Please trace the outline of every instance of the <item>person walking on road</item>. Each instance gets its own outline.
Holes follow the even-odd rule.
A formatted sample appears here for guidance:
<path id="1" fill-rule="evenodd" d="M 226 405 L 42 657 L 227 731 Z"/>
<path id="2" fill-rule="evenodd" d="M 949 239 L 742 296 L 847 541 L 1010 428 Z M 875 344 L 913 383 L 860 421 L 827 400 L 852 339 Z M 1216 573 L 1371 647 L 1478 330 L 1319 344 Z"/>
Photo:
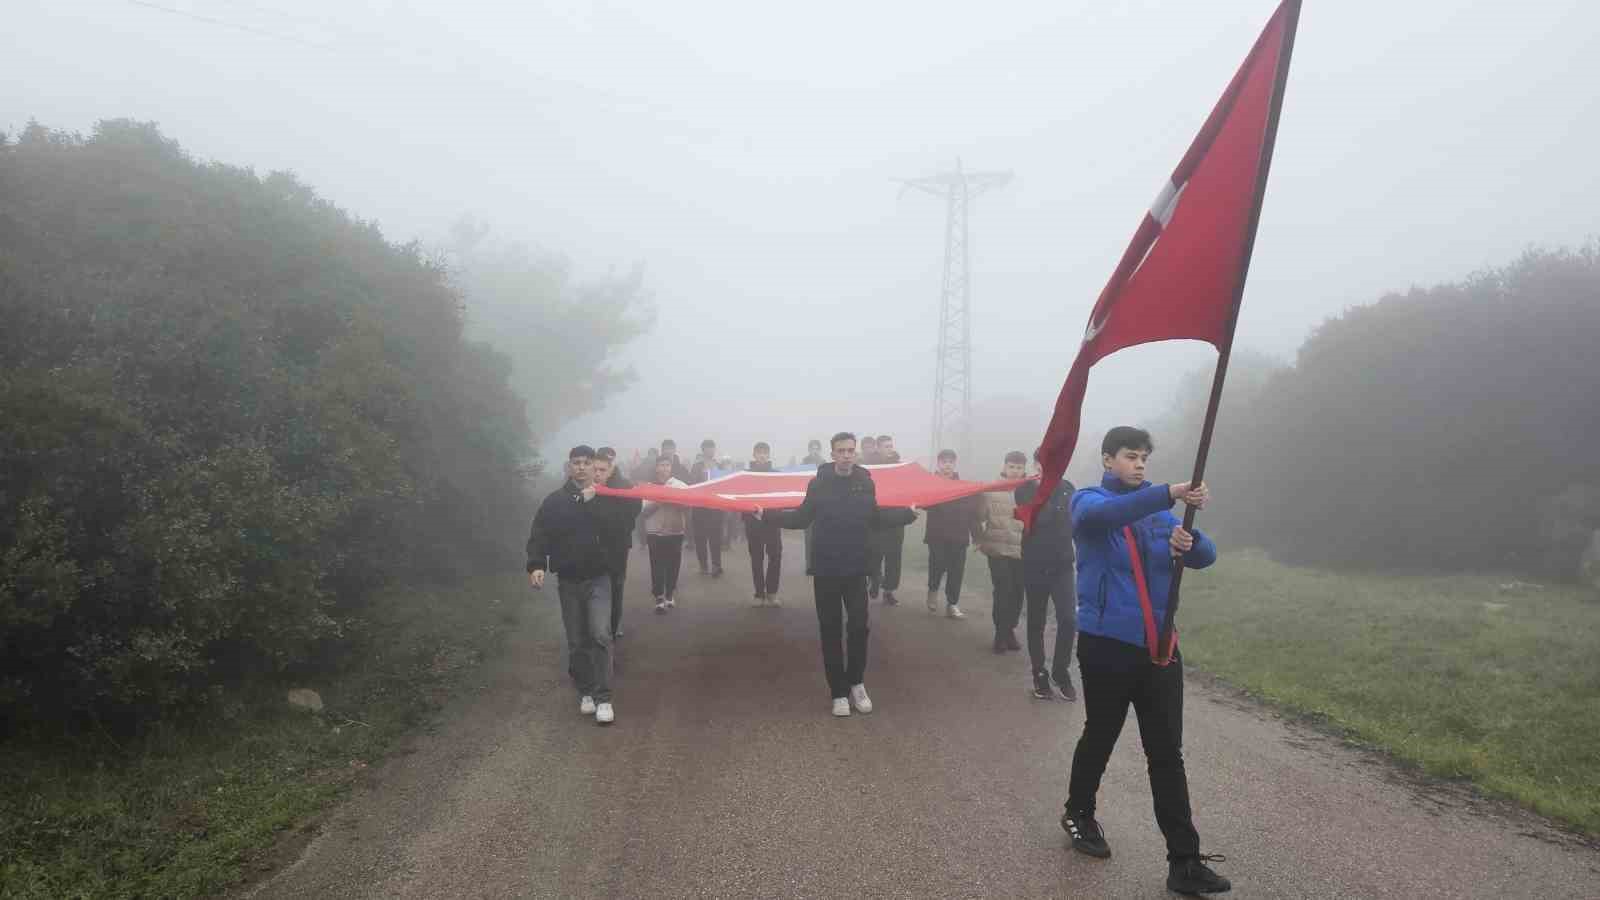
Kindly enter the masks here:
<path id="1" fill-rule="evenodd" d="M 1070 481 L 1063 479 L 1056 484 L 1035 519 L 1033 528 L 1023 539 L 1021 549 L 1024 588 L 1027 612 L 1027 642 L 1034 697 L 1041 700 L 1076 700 L 1077 695 L 1070 677 L 1070 663 L 1077 625 L 1073 538 L 1070 505 L 1075 489 Z M 1045 624 L 1052 602 L 1057 626 L 1053 656 L 1047 661 L 1044 651 Z M 1041 488 L 1036 480 L 1019 485 L 1014 494 L 1016 505 L 1029 505 Z"/>
<path id="2" fill-rule="evenodd" d="M 690 512 L 690 529 L 701 574 L 719 578 L 723 573 L 722 561 L 724 512 L 720 510 L 695 507 Z M 701 452 L 691 467 L 687 483 L 691 485 L 700 484 L 709 480 L 711 471 L 717 467 L 715 441 L 708 439 L 701 443 Z"/>
<path id="3" fill-rule="evenodd" d="M 778 591 L 782 557 L 781 530 L 775 522 L 758 519 L 752 514 L 744 514 L 743 521 L 754 586 L 754 601 L 757 606 L 781 606 Z M 771 459 L 771 450 L 768 442 L 757 442 L 752 451 L 753 458 L 748 468 L 750 472 L 775 472 Z"/>
<path id="4" fill-rule="evenodd" d="M 676 607 L 675 596 L 682 563 L 684 538 L 687 521 L 687 509 L 681 505 L 647 500 L 642 503 L 641 517 L 647 536 L 647 546 L 650 563 L 652 592 L 656 614 L 663 614 Z M 673 457 L 664 452 L 656 459 L 656 467 L 652 483 L 661 486 L 686 487 L 684 482 L 673 476 Z"/>
<path id="5" fill-rule="evenodd" d="M 607 529 L 605 539 L 608 545 L 608 566 L 611 579 L 611 600 L 610 625 L 613 642 L 622 636 L 621 623 L 627 567 L 636 523 L 641 512 L 641 500 L 600 495 L 595 501 L 606 515 Z M 594 482 L 609 488 L 624 490 L 635 486 L 633 481 L 623 475 L 621 469 L 616 463 L 616 451 L 609 447 L 600 447 L 594 462 Z"/>
<path id="6" fill-rule="evenodd" d="M 879 507 L 871 474 L 856 464 L 857 443 L 854 435 L 843 431 L 831 438 L 832 465 L 823 465 L 807 487 L 805 499 L 797 509 L 754 512 L 757 520 L 770 520 L 783 528 L 797 529 L 816 526 L 811 570 L 825 673 L 832 700 L 832 715 L 843 717 L 851 716 L 852 704 L 857 712 L 870 713 L 874 707 L 863 683 L 867 659 L 868 607 L 866 595 L 867 545 L 871 529 L 912 523 L 920 512 L 917 507 L 894 509 Z"/>
<path id="7" fill-rule="evenodd" d="M 1020 617 L 1023 598 L 1023 526 L 1014 516 L 1017 502 L 1012 491 L 987 492 L 983 496 L 985 514 L 979 539 L 979 550 L 987 559 L 994 592 L 992 618 L 995 630 L 992 652 L 999 654 L 1021 649 L 1014 632 Z M 1025 475 L 1027 456 L 1019 451 L 1012 451 L 1005 456 L 999 478 L 1003 480 L 1019 480 Z"/>
<path id="8" fill-rule="evenodd" d="M 881 589 L 884 605 L 895 606 L 899 603 L 894 591 L 899 590 L 902 569 L 905 529 L 902 525 L 875 530 L 872 536 L 871 557 L 869 561 L 869 599 L 877 599 Z M 895 448 L 893 436 L 887 435 L 878 435 L 877 442 L 879 464 L 895 464 L 903 461 Z"/>
<path id="9" fill-rule="evenodd" d="M 1189 895 L 1229 891 L 1231 883 L 1206 865 L 1222 857 L 1203 855 L 1193 819 L 1182 752 L 1183 670 L 1174 632 L 1171 648 L 1153 646 L 1167 607 L 1173 562 L 1178 559 L 1187 568 L 1206 568 L 1217 559 L 1215 543 L 1198 531 L 1187 531 L 1169 509 L 1179 501 L 1199 509 L 1208 501 L 1208 489 L 1199 483 L 1152 484 L 1144 479 L 1153 444 L 1147 431 L 1121 425 L 1109 431 L 1102 442 L 1103 479 L 1099 485 L 1074 492 L 1070 507 L 1078 563 L 1079 661 L 1085 712 L 1084 728 L 1073 757 L 1066 809 L 1061 822 L 1078 851 L 1104 859 L 1112 853 L 1095 815 L 1098 787 L 1131 705 L 1136 715 L 1147 764 L 1156 821 L 1167 844 L 1168 890 Z"/>
<path id="10" fill-rule="evenodd" d="M 542 589 L 548 572 L 554 570 L 569 654 L 569 673 L 580 696 L 580 713 L 593 716 L 600 725 L 613 722 L 610 608 L 612 599 L 607 548 L 605 511 L 596 501 L 593 477 L 594 449 L 582 444 L 569 451 L 569 479 L 542 502 L 533 521 L 526 549 L 529 580 L 534 589 Z"/>
<path id="11" fill-rule="evenodd" d="M 966 617 L 959 605 L 967 553 L 971 535 L 977 533 L 984 516 L 983 498 L 979 494 L 929 507 L 925 531 L 925 542 L 928 546 L 929 561 L 927 607 L 932 612 L 938 612 L 941 581 L 944 586 L 945 614 L 952 619 L 962 619 Z M 937 455 L 937 477 L 959 480 L 956 451 L 944 448 Z"/>

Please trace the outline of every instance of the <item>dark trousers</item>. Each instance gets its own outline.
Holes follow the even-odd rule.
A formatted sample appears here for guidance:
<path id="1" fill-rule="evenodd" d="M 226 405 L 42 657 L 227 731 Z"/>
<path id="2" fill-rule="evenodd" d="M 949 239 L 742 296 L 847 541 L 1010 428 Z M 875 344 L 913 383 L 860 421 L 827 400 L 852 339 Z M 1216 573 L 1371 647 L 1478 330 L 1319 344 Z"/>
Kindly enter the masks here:
<path id="1" fill-rule="evenodd" d="M 875 534 L 870 538 L 869 549 L 869 580 L 871 590 L 876 591 L 880 589 L 891 592 L 899 589 L 902 567 L 904 530 L 897 528 L 888 532 Z"/>
<path id="2" fill-rule="evenodd" d="M 818 576 L 814 577 L 814 596 L 820 631 L 823 661 L 827 682 L 833 698 L 847 698 L 850 686 L 863 683 L 867 658 L 868 612 L 865 577 L 859 576 Z"/>
<path id="3" fill-rule="evenodd" d="M 708 567 L 708 553 L 711 571 L 721 571 L 722 567 L 721 557 L 723 546 L 723 512 L 718 510 L 692 509 L 691 514 L 693 521 L 693 538 L 696 555 L 701 570 L 706 571 Z"/>
<path id="4" fill-rule="evenodd" d="M 781 529 L 774 523 L 746 518 L 744 525 L 755 593 L 759 595 L 769 596 L 777 593 L 781 570 L 782 552 Z"/>
<path id="5" fill-rule="evenodd" d="M 1027 644 L 1032 672 L 1045 671 L 1047 664 L 1044 654 L 1044 633 L 1049 604 L 1053 599 L 1057 626 L 1053 659 L 1048 663 L 1051 674 L 1059 685 L 1068 683 L 1071 656 L 1076 630 L 1075 572 L 1069 563 L 1064 571 L 1041 578 L 1028 579 L 1025 587 L 1027 610 Z"/>
<path id="6" fill-rule="evenodd" d="M 647 543 L 651 569 L 652 595 L 657 599 L 674 596 L 681 567 L 683 551 L 683 535 L 660 535 L 650 534 L 647 539 Z"/>
<path id="7" fill-rule="evenodd" d="M 938 590 L 943 580 L 947 605 L 958 605 L 967 555 L 967 544 L 950 541 L 941 541 L 929 543 L 929 571 L 928 588 L 930 592 Z"/>
<path id="8" fill-rule="evenodd" d="M 1024 587 L 1022 562 L 1020 558 L 992 556 L 987 558 L 994 590 L 992 617 L 996 635 L 1012 634 L 1022 614 Z M 1032 620 L 1030 612 L 1030 630 Z"/>
<path id="9" fill-rule="evenodd" d="M 1183 691 L 1181 655 L 1166 667 L 1152 664 L 1147 648 L 1087 633 L 1079 641 L 1079 659 L 1085 715 L 1084 730 L 1073 757 L 1067 811 L 1092 815 L 1103 772 L 1132 704 L 1146 755 L 1156 821 L 1166 839 L 1169 861 L 1199 854 L 1199 837 L 1193 824 L 1186 775 L 1181 752 Z"/>
<path id="10" fill-rule="evenodd" d="M 626 579 L 629 550 L 625 548 L 618 553 L 613 553 L 611 560 L 611 604 L 610 619 L 611 633 L 614 637 L 620 629 L 623 604 L 624 584 Z"/>

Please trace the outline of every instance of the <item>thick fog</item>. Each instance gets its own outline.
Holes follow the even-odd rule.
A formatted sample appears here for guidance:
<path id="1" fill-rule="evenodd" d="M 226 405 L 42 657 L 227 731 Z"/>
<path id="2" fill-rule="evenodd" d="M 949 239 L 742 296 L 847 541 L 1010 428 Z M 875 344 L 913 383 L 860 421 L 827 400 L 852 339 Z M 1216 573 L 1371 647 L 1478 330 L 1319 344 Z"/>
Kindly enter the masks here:
<path id="1" fill-rule="evenodd" d="M 395 239 L 437 240 L 462 213 L 570 258 L 581 276 L 642 264 L 659 312 L 655 329 L 625 352 L 641 379 L 604 409 L 547 436 L 551 448 L 583 440 L 637 448 L 670 436 L 686 447 L 708 436 L 741 455 L 757 439 L 771 440 L 780 463 L 839 428 L 893 433 L 912 456 L 927 454 L 945 210 L 941 201 L 896 183 L 953 166 L 1015 172 L 1011 184 L 978 200 L 972 218 L 974 381 L 977 404 L 1005 407 L 1021 435 L 1041 433 L 1093 301 L 1145 210 L 1274 7 L 1272 0 L 1219 2 L 755 3 L 310 2 L 306 0 L 9 0 L 0 45 L 7 71 L 0 127 L 13 133 L 33 118 L 50 127 L 87 130 L 101 117 L 153 120 L 194 155 L 266 171 L 285 168 Z M 1322 319 L 1388 291 L 1460 277 L 1536 246 L 1574 245 L 1597 232 L 1600 131 L 1600 8 L 1573 0 L 1521 3 L 1312 1 L 1304 8 L 1273 170 L 1238 334 L 1239 345 L 1287 358 Z M 1210 348 L 1191 345 L 1128 350 L 1095 369 L 1085 429 L 1150 417 L 1171 404 L 1179 376 L 1210 360 Z"/>

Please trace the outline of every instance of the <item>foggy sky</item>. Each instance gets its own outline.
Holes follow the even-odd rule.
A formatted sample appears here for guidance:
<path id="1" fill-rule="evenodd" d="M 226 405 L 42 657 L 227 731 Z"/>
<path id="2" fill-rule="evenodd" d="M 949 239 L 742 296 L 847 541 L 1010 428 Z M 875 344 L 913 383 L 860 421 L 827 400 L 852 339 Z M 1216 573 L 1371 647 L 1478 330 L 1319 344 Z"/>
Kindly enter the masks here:
<path id="1" fill-rule="evenodd" d="M 660 313 L 656 329 L 624 355 L 646 378 L 607 408 L 548 437 L 558 451 L 579 439 L 631 448 L 673 436 L 685 448 L 710 435 L 741 455 L 755 439 L 771 440 L 780 461 L 839 428 L 893 432 L 914 455 L 927 452 L 944 218 L 941 201 L 895 184 L 951 166 L 1014 171 L 1011 185 L 978 201 L 972 225 L 976 397 L 1019 396 L 1038 405 L 1040 433 L 1093 301 L 1151 200 L 1275 6 L 1270 0 L 1215 2 L 763 3 L 218 0 L 150 0 L 210 23 L 122 0 L 8 0 L 0 49 L 7 71 L 0 126 L 14 134 L 33 116 L 47 126 L 87 131 L 98 118 L 152 119 L 195 156 L 268 171 L 285 168 L 397 240 L 439 238 L 463 212 L 572 259 L 580 274 L 643 264 Z M 1289 358 L 1311 328 L 1350 305 L 1507 262 L 1528 247 L 1574 245 L 1598 233 L 1600 128 L 1600 8 L 1578 2 L 1306 2 L 1237 343 Z M 1085 429 L 1145 419 L 1170 403 L 1179 376 L 1215 356 L 1202 344 L 1125 350 L 1094 370 Z"/>

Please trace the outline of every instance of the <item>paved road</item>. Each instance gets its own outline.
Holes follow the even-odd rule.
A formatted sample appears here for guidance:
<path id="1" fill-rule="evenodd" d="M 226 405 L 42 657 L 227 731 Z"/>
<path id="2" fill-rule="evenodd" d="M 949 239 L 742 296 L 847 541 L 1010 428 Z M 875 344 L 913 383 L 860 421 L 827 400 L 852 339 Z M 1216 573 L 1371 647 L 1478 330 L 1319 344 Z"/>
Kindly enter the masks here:
<path id="1" fill-rule="evenodd" d="M 1103 862 L 1071 852 L 1057 823 L 1072 747 L 1082 723 L 1078 704 L 1036 702 L 1027 695 L 1024 661 L 989 653 L 988 597 L 973 597 L 965 623 L 931 616 L 913 589 L 899 608 L 874 607 L 868 679 L 877 712 L 838 721 L 829 715 L 807 578 L 786 573 L 782 610 L 750 608 L 746 562 L 736 547 L 726 577 L 716 582 L 687 573 L 679 609 L 664 618 L 651 615 L 643 591 L 631 590 L 616 696 L 618 722 L 606 729 L 580 717 L 565 678 L 554 591 L 529 595 L 529 610 L 503 658 L 483 670 L 481 689 L 451 705 L 436 728 L 375 773 L 373 784 L 333 813 L 300 858 L 250 893 L 260 898 L 385 897 L 1164 897 L 1165 857 L 1151 813 L 1136 725 L 1131 718 L 1104 784 L 1100 813 L 1116 856 Z M 1237 897 L 1314 898 L 1600 897 L 1600 854 L 1527 816 L 1452 789 L 1421 786 L 1377 758 L 1254 707 L 1190 674 L 1187 702 L 1187 755 L 1197 821 L 1207 852 L 1224 852 Z M 631 586 L 641 584 L 643 556 L 636 551 Z M 792 542 L 785 560 L 801 558 Z"/>

